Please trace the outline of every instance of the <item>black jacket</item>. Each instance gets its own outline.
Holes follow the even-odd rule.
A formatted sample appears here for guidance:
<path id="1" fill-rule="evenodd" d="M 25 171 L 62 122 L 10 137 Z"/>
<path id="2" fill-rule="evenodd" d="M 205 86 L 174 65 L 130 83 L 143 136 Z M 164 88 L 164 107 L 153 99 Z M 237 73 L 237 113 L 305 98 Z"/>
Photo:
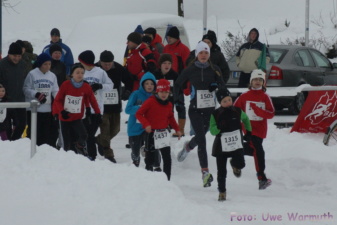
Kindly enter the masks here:
<path id="1" fill-rule="evenodd" d="M 109 71 L 105 71 L 110 79 L 111 79 L 114 85 L 114 89 L 117 89 L 118 94 L 119 98 L 118 104 L 112 105 L 104 105 L 104 113 L 119 113 L 122 111 L 121 96 L 123 94 L 122 89 L 122 83 L 123 83 L 125 87 L 125 91 L 129 91 L 131 94 L 133 85 L 133 81 L 130 75 L 126 69 L 120 64 L 114 61 L 113 66 Z M 102 68 L 100 64 L 101 63 L 96 63 L 96 65 Z"/>
<path id="2" fill-rule="evenodd" d="M 59 60 L 52 60 L 51 63 L 51 67 L 50 71 L 54 73 L 55 74 L 57 78 L 58 86 L 60 87 L 63 82 L 67 80 L 66 69 L 66 65 L 62 62 Z"/>
<path id="3" fill-rule="evenodd" d="M 227 83 L 228 79 L 229 79 L 230 71 L 228 64 L 219 46 L 217 45 L 215 46 L 214 46 L 209 50 L 211 51 L 210 58 L 211 63 L 218 66 L 220 68 L 224 82 Z M 195 54 L 195 50 L 192 50 L 189 57 L 186 61 L 186 66 L 189 66 L 196 57 Z"/>
<path id="4" fill-rule="evenodd" d="M 25 73 L 26 69 L 26 65 L 22 60 L 17 64 L 12 63 L 8 58 L 8 56 L 0 60 L 0 84 L 1 84 L 5 87 L 6 93 L 11 102 L 25 102 L 25 97 L 23 91 L 23 86 L 26 75 Z"/>

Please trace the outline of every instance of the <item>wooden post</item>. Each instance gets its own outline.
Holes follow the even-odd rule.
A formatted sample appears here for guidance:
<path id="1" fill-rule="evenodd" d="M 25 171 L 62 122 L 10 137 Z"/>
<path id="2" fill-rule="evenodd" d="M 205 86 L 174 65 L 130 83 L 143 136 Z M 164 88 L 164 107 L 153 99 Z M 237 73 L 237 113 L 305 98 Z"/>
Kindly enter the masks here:
<path id="1" fill-rule="evenodd" d="M 178 16 L 184 17 L 184 13 L 183 0 L 178 0 Z"/>

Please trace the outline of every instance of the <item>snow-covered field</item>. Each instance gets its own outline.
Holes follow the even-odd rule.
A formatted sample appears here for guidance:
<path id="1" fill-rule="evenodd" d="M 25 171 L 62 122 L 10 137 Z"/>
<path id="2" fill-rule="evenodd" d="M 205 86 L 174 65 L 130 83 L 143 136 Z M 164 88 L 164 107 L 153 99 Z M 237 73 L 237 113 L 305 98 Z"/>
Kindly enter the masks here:
<path id="1" fill-rule="evenodd" d="M 337 219 L 336 196 L 337 151 L 335 146 L 326 146 L 322 144 L 323 134 L 311 134 L 289 133 L 290 129 L 277 129 L 272 122 L 286 121 L 291 123 L 297 117 L 291 116 L 278 116 L 269 122 L 268 138 L 263 142 L 266 153 L 266 173 L 274 182 L 267 190 L 259 191 L 252 157 L 246 157 L 246 166 L 240 179 L 234 177 L 228 165 L 227 188 L 227 202 L 217 202 L 218 193 L 216 181 L 208 188 L 203 188 L 197 154 L 195 149 L 183 163 L 177 163 L 175 156 L 188 136 L 179 141 L 172 139 L 172 150 L 173 164 L 171 181 L 167 182 L 165 174 L 145 171 L 143 160 L 139 169 L 131 165 L 130 150 L 125 148 L 127 141 L 125 122 L 128 116 L 122 113 L 122 130 L 111 143 L 118 163 L 114 164 L 100 158 L 94 162 L 70 152 L 59 151 L 47 146 L 38 146 L 36 155 L 30 160 L 30 142 L 26 138 L 15 142 L 0 142 L 0 225 L 34 225 L 38 224 L 59 225 L 111 224 L 126 225 L 140 224 L 144 225 L 199 224 L 250 224 L 254 225 L 267 224 L 304 224 L 335 225 Z M 17 12 L 3 9 L 3 56 L 7 55 L 7 50 L 10 43 L 18 39 L 31 41 L 37 54 L 49 41 L 49 32 L 54 27 L 58 27 L 65 42 L 79 21 L 88 17 L 108 14 L 141 12 L 176 13 L 176 2 L 152 0 L 128 0 L 123 2 L 112 0 L 91 1 L 87 0 L 33 0 L 20 2 L 15 8 Z M 261 41 L 265 41 L 265 30 L 270 43 L 279 43 L 280 39 L 304 37 L 304 23 L 305 1 L 296 1 L 288 0 L 280 1 L 260 0 L 253 3 L 242 0 L 231 1 L 223 0 L 208 0 L 209 27 L 217 31 L 219 40 L 223 40 L 227 30 L 234 33 L 241 32 L 237 19 L 243 27 L 243 31 L 247 32 L 253 27 L 257 27 L 261 34 Z M 191 43 L 196 43 L 202 36 L 202 0 L 185 0 L 186 29 Z M 334 12 L 333 1 L 310 0 L 312 17 L 319 18 L 321 11 L 325 24 L 324 30 L 311 23 L 311 35 L 319 35 L 318 30 L 322 30 L 326 37 L 334 38 L 336 31 L 331 24 L 329 14 Z M 211 135 L 207 134 L 210 170 L 216 178 L 215 158 L 210 155 L 213 139 Z M 82 48 L 73 49 L 76 61 L 78 53 L 89 48 L 97 52 L 102 50 L 93 43 L 83 43 Z M 114 29 L 114 24 L 89 24 L 87 29 L 93 26 L 104 26 L 108 29 Z M 285 19 L 292 22 L 286 30 L 282 26 Z M 279 28 L 280 32 L 270 35 L 275 28 Z M 120 52 L 124 52 L 126 46 L 120 46 Z M 111 37 L 113 46 L 114 38 L 127 38 L 125 37 Z"/>

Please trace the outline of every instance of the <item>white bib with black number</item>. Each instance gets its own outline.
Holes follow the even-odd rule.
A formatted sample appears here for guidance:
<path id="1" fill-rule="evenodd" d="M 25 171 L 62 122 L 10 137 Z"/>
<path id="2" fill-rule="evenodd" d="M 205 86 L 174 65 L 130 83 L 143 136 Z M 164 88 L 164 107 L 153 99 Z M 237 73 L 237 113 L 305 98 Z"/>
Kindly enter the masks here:
<path id="1" fill-rule="evenodd" d="M 170 146 L 170 139 L 169 134 L 167 129 L 163 129 L 161 130 L 155 130 L 153 137 L 154 137 L 154 141 L 155 149 L 159 149 Z"/>
<path id="2" fill-rule="evenodd" d="M 0 123 L 1 123 L 6 119 L 7 113 L 7 108 L 0 108 Z"/>
<path id="3" fill-rule="evenodd" d="M 111 105 L 118 104 L 119 100 L 119 97 L 117 89 L 113 89 L 113 90 L 108 92 L 104 92 L 104 104 L 107 105 Z"/>
<path id="4" fill-rule="evenodd" d="M 265 103 L 263 102 L 257 102 L 251 101 L 247 101 L 246 104 L 246 113 L 250 120 L 253 121 L 259 121 L 263 120 L 263 118 L 258 116 L 254 113 L 254 110 L 250 107 L 250 103 L 252 103 L 256 104 L 256 106 L 264 110 L 265 110 Z"/>
<path id="5" fill-rule="evenodd" d="M 69 112 L 72 113 L 81 113 L 82 99 L 84 98 L 81 96 L 78 97 L 74 96 L 66 95 L 64 105 L 64 110 Z"/>
<path id="6" fill-rule="evenodd" d="M 238 149 L 243 148 L 242 143 L 241 137 L 240 130 L 235 130 L 237 131 L 230 132 L 226 132 L 221 135 L 221 139 L 222 149 L 223 152 L 229 152 L 234 151 Z"/>
<path id="7" fill-rule="evenodd" d="M 50 88 L 35 88 L 36 91 L 42 93 L 40 94 L 45 94 L 46 98 L 46 100 L 45 104 L 51 104 Z"/>
<path id="8" fill-rule="evenodd" d="M 215 103 L 214 92 L 210 92 L 207 90 L 197 90 L 197 108 L 208 108 L 215 107 Z"/>

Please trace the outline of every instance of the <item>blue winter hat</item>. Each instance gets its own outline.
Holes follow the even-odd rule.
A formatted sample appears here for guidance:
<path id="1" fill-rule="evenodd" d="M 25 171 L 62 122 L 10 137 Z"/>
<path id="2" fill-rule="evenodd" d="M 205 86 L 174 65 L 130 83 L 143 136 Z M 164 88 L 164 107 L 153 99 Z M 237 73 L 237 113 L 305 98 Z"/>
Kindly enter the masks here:
<path id="1" fill-rule="evenodd" d="M 36 62 L 35 62 L 37 67 L 41 67 L 46 61 L 50 61 L 52 60 L 50 56 L 49 55 L 45 53 L 41 53 L 37 58 Z"/>

